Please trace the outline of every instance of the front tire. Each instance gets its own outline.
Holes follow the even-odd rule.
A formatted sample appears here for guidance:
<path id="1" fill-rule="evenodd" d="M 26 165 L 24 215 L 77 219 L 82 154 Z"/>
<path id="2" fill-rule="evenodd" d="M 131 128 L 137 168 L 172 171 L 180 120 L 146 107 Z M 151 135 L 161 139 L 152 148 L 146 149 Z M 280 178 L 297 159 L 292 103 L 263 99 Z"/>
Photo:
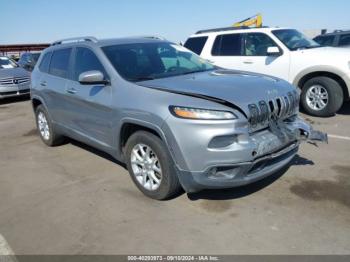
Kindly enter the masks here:
<path id="1" fill-rule="evenodd" d="M 125 151 L 127 163 L 127 167 L 133 181 L 142 193 L 151 198 L 159 200 L 167 199 L 173 196 L 180 191 L 181 187 L 175 170 L 173 162 L 164 143 L 160 138 L 149 132 L 142 131 L 138 131 L 131 135 L 126 144 L 126 151 Z"/>
<path id="2" fill-rule="evenodd" d="M 41 139 L 46 145 L 51 147 L 54 146 L 60 145 L 64 143 L 64 137 L 56 133 L 49 115 L 43 105 L 39 105 L 36 109 L 35 112 L 37 128 L 39 135 Z"/>
<path id="3" fill-rule="evenodd" d="M 301 99 L 301 104 L 304 110 L 309 114 L 315 116 L 325 117 L 332 116 L 339 110 L 343 103 L 344 97 L 342 89 L 338 82 L 331 78 L 322 76 L 313 78 L 307 81 L 302 88 Z"/>

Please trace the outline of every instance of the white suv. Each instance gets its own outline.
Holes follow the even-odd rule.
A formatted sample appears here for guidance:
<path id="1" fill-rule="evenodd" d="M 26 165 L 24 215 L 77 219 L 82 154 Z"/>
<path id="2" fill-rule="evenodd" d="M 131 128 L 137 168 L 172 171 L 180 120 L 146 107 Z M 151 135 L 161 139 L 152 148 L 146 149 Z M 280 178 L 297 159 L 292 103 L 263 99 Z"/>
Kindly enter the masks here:
<path id="1" fill-rule="evenodd" d="M 186 41 L 184 46 L 220 67 L 261 73 L 278 77 L 288 81 L 301 89 L 301 103 L 304 109 L 310 114 L 318 116 L 330 116 L 337 112 L 345 100 L 349 100 L 350 80 L 350 49 L 327 47 L 322 47 L 296 30 L 280 28 L 236 28 L 230 27 L 198 31 Z"/>

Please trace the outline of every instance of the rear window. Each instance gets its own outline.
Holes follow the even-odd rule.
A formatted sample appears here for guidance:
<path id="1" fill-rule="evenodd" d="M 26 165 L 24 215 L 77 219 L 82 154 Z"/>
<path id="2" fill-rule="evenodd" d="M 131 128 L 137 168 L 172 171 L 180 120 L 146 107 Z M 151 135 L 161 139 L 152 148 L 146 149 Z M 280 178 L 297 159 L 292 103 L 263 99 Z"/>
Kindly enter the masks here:
<path id="1" fill-rule="evenodd" d="M 39 66 L 39 70 L 43 72 L 48 73 L 49 70 L 50 60 L 52 52 L 48 52 L 47 54 L 46 52 Z"/>
<path id="2" fill-rule="evenodd" d="M 193 38 L 189 38 L 184 45 L 186 48 L 199 55 L 200 55 L 208 38 L 209 37 L 195 37 Z"/>
<path id="3" fill-rule="evenodd" d="M 218 35 L 215 40 L 214 43 L 212 51 L 212 55 L 215 56 L 241 56 L 242 54 L 242 35 L 240 34 L 226 34 L 224 35 Z"/>
<path id="4" fill-rule="evenodd" d="M 67 49 L 61 49 L 53 52 L 53 54 L 51 60 L 49 72 L 51 74 L 59 77 L 66 78 L 68 77 L 68 71 L 70 56 L 71 52 L 71 48 Z"/>
<path id="5" fill-rule="evenodd" d="M 344 34 L 340 36 L 339 45 L 340 46 L 350 45 L 350 34 Z"/>
<path id="6" fill-rule="evenodd" d="M 315 41 L 319 44 L 323 46 L 333 46 L 334 41 L 335 37 L 335 35 L 331 35 L 329 36 L 319 36 L 314 39 L 314 41 Z"/>

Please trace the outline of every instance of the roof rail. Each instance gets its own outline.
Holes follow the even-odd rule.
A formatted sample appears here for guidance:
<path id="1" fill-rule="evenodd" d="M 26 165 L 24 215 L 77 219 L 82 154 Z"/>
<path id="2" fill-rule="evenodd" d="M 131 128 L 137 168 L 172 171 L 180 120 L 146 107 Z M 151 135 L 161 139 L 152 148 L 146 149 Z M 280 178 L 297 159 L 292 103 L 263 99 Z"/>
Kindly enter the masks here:
<path id="1" fill-rule="evenodd" d="M 152 35 L 144 35 L 139 37 L 145 38 L 159 40 L 166 40 L 166 39 L 160 36 Z"/>
<path id="2" fill-rule="evenodd" d="M 63 39 L 56 41 L 51 44 L 52 46 L 62 44 L 64 43 L 75 42 L 87 41 L 96 43 L 98 42 L 97 38 L 90 36 L 85 36 L 81 37 L 76 37 Z"/>
<path id="3" fill-rule="evenodd" d="M 253 29 L 253 28 L 245 26 L 240 26 L 242 27 L 228 27 L 218 28 L 203 30 L 198 31 L 194 34 L 199 34 L 212 32 L 229 31 L 233 30 L 248 29 Z"/>

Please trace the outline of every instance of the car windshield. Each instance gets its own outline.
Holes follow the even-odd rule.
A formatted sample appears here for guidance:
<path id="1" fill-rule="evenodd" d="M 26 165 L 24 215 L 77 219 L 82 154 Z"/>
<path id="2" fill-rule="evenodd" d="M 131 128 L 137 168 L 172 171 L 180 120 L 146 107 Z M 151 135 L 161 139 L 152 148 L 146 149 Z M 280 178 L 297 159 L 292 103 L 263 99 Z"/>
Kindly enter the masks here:
<path id="1" fill-rule="evenodd" d="M 301 49 L 307 49 L 320 47 L 320 45 L 316 42 L 315 41 L 308 38 L 304 35 L 298 31 L 293 29 L 281 29 L 277 30 L 274 30 L 271 32 L 291 50 L 293 51 Z"/>
<path id="2" fill-rule="evenodd" d="M 0 69 L 4 69 L 13 68 L 17 67 L 17 64 L 13 61 L 7 57 L 0 57 Z"/>
<path id="3" fill-rule="evenodd" d="M 213 70 L 215 67 L 187 49 L 179 45 L 165 42 L 156 42 L 152 43 L 138 43 L 107 46 L 102 48 L 104 52 L 118 73 L 126 80 L 135 82 L 155 79 L 187 74 L 206 71 Z"/>

